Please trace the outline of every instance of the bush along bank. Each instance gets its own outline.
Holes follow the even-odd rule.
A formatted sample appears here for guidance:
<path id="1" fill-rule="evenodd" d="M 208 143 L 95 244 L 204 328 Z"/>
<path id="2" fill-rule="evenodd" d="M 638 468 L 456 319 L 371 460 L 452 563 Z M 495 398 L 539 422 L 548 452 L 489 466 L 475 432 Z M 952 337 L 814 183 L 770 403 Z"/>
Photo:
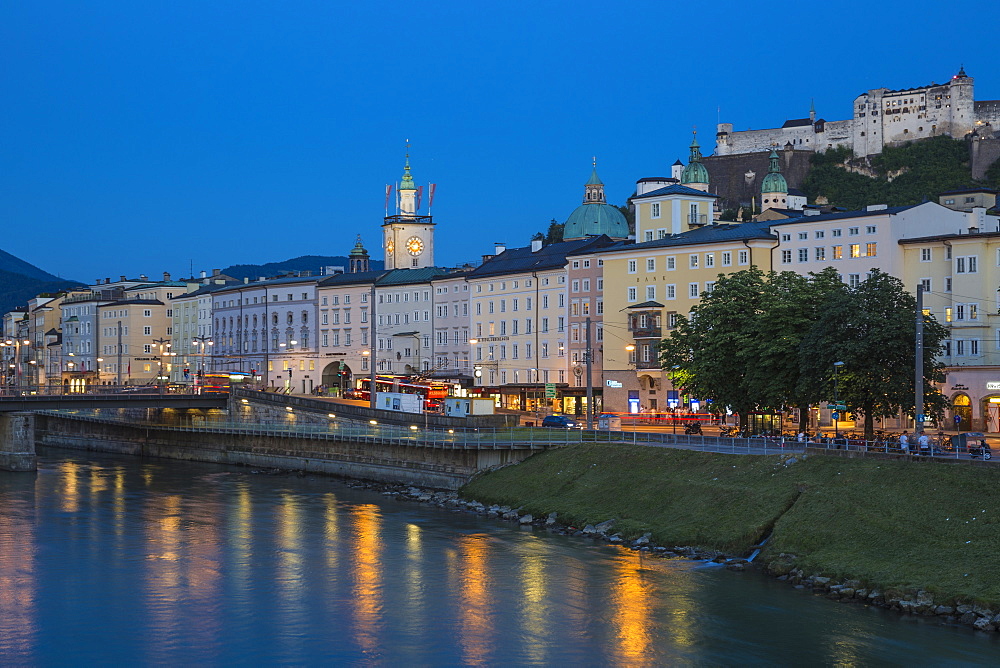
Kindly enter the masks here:
<path id="1" fill-rule="evenodd" d="M 753 547 L 769 537 L 755 562 L 773 576 L 840 601 L 852 601 L 922 615 L 936 615 L 986 631 L 1000 629 L 1000 571 L 992 565 L 1000 551 L 1000 468 L 936 463 L 850 459 L 820 456 L 737 456 L 643 447 L 585 444 L 544 452 L 525 461 L 477 477 L 460 491 L 455 503 L 472 510 L 527 524 L 559 524 L 566 533 L 579 533 L 663 555 L 729 561 L 734 569 L 742 568 Z"/>

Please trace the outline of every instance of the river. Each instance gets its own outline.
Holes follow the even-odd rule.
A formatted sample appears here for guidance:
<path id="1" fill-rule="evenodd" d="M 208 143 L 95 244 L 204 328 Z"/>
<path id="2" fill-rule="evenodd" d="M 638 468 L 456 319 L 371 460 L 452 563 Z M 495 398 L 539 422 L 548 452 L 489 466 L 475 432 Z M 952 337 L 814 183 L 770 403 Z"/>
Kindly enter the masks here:
<path id="1" fill-rule="evenodd" d="M 38 474 L 0 473 L 0 665 L 174 664 L 577 665 L 853 665 L 996 665 L 1000 659 L 1000 638 L 927 620 L 833 602 L 752 573 L 735 573 L 683 560 L 671 560 L 458 512 L 396 500 L 325 477 L 256 474 L 241 468 L 47 450 L 40 455 Z"/>

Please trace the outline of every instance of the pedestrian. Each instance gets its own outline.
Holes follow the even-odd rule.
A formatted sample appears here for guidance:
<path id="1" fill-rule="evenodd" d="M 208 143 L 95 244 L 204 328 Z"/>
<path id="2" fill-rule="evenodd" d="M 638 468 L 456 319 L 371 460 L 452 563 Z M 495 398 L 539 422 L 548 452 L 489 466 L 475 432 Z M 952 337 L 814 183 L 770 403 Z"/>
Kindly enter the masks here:
<path id="1" fill-rule="evenodd" d="M 804 431 L 800 431 L 800 432 L 797 437 L 797 441 L 800 443 L 804 443 L 806 439 L 806 435 Z"/>
<path id="2" fill-rule="evenodd" d="M 920 453 L 925 455 L 930 454 L 930 440 L 926 432 L 921 432 L 918 438 L 919 449 Z"/>
<path id="3" fill-rule="evenodd" d="M 899 437 L 899 442 L 901 451 L 905 454 L 909 452 L 907 431 L 904 430 Z"/>

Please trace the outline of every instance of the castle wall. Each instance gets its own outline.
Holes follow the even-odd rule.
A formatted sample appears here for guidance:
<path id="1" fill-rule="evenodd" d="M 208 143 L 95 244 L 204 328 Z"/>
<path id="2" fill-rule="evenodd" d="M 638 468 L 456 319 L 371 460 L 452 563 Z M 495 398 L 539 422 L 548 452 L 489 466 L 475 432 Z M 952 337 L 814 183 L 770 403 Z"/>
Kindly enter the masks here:
<path id="1" fill-rule="evenodd" d="M 992 100 L 988 101 L 978 101 L 974 103 L 974 111 L 975 119 L 978 123 L 989 124 L 996 128 L 1000 128 L 1000 100 Z"/>
<path id="2" fill-rule="evenodd" d="M 702 161 L 709 173 L 711 192 L 721 197 L 720 208 L 737 208 L 742 204 L 748 204 L 752 200 L 759 201 L 761 183 L 769 168 L 769 153 L 761 152 L 750 152 L 739 154 L 705 157 Z M 800 188 L 808 172 L 812 150 L 778 150 L 781 161 L 781 172 L 790 188 Z"/>

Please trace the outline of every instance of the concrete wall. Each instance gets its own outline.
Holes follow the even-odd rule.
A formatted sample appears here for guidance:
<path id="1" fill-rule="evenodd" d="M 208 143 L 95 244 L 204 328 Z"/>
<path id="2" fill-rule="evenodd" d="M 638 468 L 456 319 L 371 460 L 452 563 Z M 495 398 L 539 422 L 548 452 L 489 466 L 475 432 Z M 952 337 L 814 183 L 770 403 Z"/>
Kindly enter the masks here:
<path id="1" fill-rule="evenodd" d="M 533 452 L 527 449 L 496 450 L 450 449 L 402 443 L 394 440 L 340 441 L 318 435 L 303 437 L 258 433 L 227 433 L 102 422 L 50 415 L 38 415 L 36 419 L 36 440 L 41 445 L 90 451 L 237 465 L 290 469 L 384 482 L 398 482 L 432 488 L 457 489 L 479 470 L 524 459 Z"/>
<path id="2" fill-rule="evenodd" d="M 26 412 L 12 412 L 0 414 L 0 470 L 25 472 L 36 470 L 34 414 Z"/>

